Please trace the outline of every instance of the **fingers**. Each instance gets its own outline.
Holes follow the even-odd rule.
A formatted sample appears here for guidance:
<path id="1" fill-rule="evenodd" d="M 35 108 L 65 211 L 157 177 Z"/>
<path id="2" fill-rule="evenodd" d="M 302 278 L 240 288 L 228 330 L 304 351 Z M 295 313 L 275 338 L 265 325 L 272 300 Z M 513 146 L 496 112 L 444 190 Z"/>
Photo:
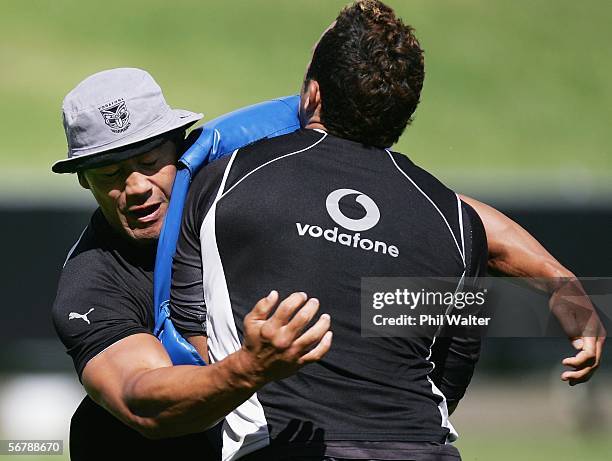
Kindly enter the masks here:
<path id="1" fill-rule="evenodd" d="M 282 301 L 272 316 L 263 324 L 260 332 L 263 339 L 272 344 L 279 349 L 288 349 L 293 347 L 294 342 L 301 332 L 312 319 L 315 315 L 319 308 L 319 301 L 315 298 L 308 300 L 306 293 L 301 292 L 294 293 Z"/>
<path id="2" fill-rule="evenodd" d="M 324 336 L 329 330 L 331 323 L 331 317 L 327 314 L 323 314 L 315 324 L 294 341 L 294 347 L 295 347 L 302 351 L 307 351 L 321 341 Z"/>
<path id="3" fill-rule="evenodd" d="M 282 301 L 272 316 L 269 320 L 275 327 L 279 328 L 287 324 L 293 315 L 308 299 L 306 293 L 300 292 L 298 293 L 293 293 Z"/>
<path id="4" fill-rule="evenodd" d="M 319 309 L 319 301 L 315 298 L 310 298 L 297 312 L 285 327 L 295 339 L 298 335 L 314 317 Z"/>
<path id="5" fill-rule="evenodd" d="M 577 371 L 572 371 L 564 372 L 561 379 L 564 381 L 569 381 L 569 385 L 572 386 L 588 381 L 596 369 L 592 367 L 588 367 Z"/>
<path id="6" fill-rule="evenodd" d="M 331 347 L 333 334 L 331 331 L 327 331 L 321 340 L 318 345 L 309 352 L 301 357 L 299 361 L 299 365 L 304 365 L 321 360 L 330 349 Z"/>
<path id="7" fill-rule="evenodd" d="M 577 350 L 581 350 L 583 348 L 584 342 L 582 338 L 578 338 L 571 341 L 572 346 Z"/>
<path id="8" fill-rule="evenodd" d="M 276 305 L 277 304 L 279 295 L 275 290 L 272 290 L 269 295 L 265 298 L 260 299 L 250 312 L 246 317 L 244 318 L 246 322 L 248 317 L 249 320 L 266 320 Z"/>
<path id="9" fill-rule="evenodd" d="M 272 364 L 279 363 L 284 363 L 283 372 L 278 376 L 288 376 L 286 372 L 304 365 L 321 359 L 329 350 L 331 346 L 332 335 L 330 331 L 331 318 L 328 314 L 324 314 L 309 328 L 304 332 L 319 310 L 319 300 L 314 298 L 308 299 L 306 293 L 301 292 L 292 294 L 279 303 L 275 311 L 271 314 L 278 302 L 279 296 L 274 290 L 268 297 L 260 300 L 248 315 L 253 334 L 248 336 L 245 329 L 245 342 L 247 349 L 255 351 L 255 355 L 264 362 L 262 369 L 273 369 Z"/>
<path id="10" fill-rule="evenodd" d="M 602 346 L 602 341 L 596 337 L 582 337 L 571 342 L 577 348 L 581 347 L 582 350 L 575 355 L 577 356 L 567 358 L 562 361 L 563 365 L 573 367 L 573 371 L 566 371 L 562 373 L 561 378 L 564 381 L 568 381 L 571 386 L 588 381 L 596 370 L 600 361 Z"/>
<path id="11" fill-rule="evenodd" d="M 562 365 L 578 368 L 595 365 L 597 357 L 596 349 L 597 343 L 597 338 L 591 337 L 587 337 L 573 342 L 575 343 L 582 341 L 582 349 L 573 357 L 566 358 L 562 361 Z"/>

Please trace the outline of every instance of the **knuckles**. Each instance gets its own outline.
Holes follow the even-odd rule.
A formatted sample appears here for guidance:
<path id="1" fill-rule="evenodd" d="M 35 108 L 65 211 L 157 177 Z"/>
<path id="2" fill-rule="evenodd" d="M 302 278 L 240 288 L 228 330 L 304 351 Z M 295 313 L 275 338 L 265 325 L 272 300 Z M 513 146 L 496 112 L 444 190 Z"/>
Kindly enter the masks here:
<path id="1" fill-rule="evenodd" d="M 272 345 L 277 349 L 284 351 L 288 349 L 289 349 L 292 344 L 292 339 L 286 335 L 276 335 L 272 340 Z"/>

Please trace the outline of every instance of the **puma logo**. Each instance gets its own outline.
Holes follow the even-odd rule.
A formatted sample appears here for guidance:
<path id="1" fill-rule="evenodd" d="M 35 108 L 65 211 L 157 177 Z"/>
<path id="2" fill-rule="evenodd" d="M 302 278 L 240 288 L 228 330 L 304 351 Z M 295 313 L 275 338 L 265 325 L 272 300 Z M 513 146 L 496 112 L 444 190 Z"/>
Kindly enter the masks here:
<path id="1" fill-rule="evenodd" d="M 69 320 L 79 318 L 90 324 L 90 320 L 86 317 L 93 311 L 94 311 L 94 308 L 91 308 L 88 312 L 84 314 L 80 314 L 75 312 L 70 312 L 69 315 Z"/>

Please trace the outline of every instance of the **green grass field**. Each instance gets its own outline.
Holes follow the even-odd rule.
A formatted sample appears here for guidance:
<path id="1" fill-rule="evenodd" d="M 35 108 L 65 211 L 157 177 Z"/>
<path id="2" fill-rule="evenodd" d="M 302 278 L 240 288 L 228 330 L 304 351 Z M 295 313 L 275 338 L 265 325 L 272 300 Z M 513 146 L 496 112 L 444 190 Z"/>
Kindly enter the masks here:
<path id="1" fill-rule="evenodd" d="M 488 437 L 475 435 L 457 443 L 464 461 L 588 461 L 609 461 L 612 447 L 608 435 L 591 436 L 582 438 L 561 437 L 550 434 L 543 435 L 533 432 L 529 434 L 511 435 L 503 437 L 498 436 Z"/>
<path id="2" fill-rule="evenodd" d="M 474 169 L 494 187 L 503 178 L 538 178 L 544 174 L 554 182 L 608 183 L 612 173 L 612 151 L 608 129 L 612 116 L 612 60 L 608 59 L 611 39 L 612 3 L 605 0 L 537 0 L 533 1 L 443 0 L 388 1 L 416 29 L 426 52 L 427 77 L 422 99 L 414 124 L 401 139 L 398 148 L 443 177 L 453 177 Z M 0 98 L 2 102 L 0 147 L 1 177 L 18 185 L 22 177 L 35 178 L 47 188 L 63 182 L 48 174 L 49 165 L 66 151 L 60 119 L 60 104 L 64 94 L 88 74 L 110 67 L 136 66 L 148 69 L 159 81 L 172 105 L 205 112 L 208 120 L 229 110 L 276 96 L 297 92 L 313 44 L 345 2 L 328 0 L 235 0 L 231 2 L 185 0 L 178 2 L 151 0 L 94 2 L 31 0 L 5 0 L 0 7 Z"/>

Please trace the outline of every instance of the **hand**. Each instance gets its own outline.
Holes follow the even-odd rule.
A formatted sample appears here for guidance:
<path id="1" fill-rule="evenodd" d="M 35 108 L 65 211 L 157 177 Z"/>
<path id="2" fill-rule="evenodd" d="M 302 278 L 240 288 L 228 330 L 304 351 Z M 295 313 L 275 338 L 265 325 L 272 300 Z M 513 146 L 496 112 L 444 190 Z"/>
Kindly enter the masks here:
<path id="1" fill-rule="evenodd" d="M 551 310 L 568 336 L 573 347 L 578 351 L 576 355 L 563 359 L 562 364 L 573 369 L 564 371 L 561 376 L 562 381 L 568 381 L 570 386 L 588 381 L 600 365 L 603 347 L 607 333 L 594 307 L 577 278 L 568 279 L 562 279 L 555 289 L 549 303 Z"/>
<path id="2" fill-rule="evenodd" d="M 331 349 L 332 333 L 330 329 L 330 316 L 326 314 L 321 315 L 317 322 L 304 332 L 304 330 L 319 310 L 319 301 L 314 298 L 309 299 L 305 293 L 294 293 L 278 304 L 279 294 L 273 290 L 266 298 L 261 299 L 244 319 L 244 339 L 241 351 L 244 366 L 250 369 L 259 384 L 274 380 L 282 379 L 292 375 L 305 365 L 319 360 Z M 276 311 L 270 315 L 277 305 Z"/>

